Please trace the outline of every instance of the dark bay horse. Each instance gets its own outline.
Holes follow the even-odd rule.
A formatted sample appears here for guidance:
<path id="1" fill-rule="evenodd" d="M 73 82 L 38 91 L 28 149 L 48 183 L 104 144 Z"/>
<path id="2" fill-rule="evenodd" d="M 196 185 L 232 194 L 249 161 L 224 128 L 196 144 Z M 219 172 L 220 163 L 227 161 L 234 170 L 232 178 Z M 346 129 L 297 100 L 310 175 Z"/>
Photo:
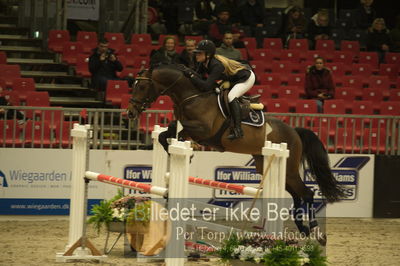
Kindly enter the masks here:
<path id="1" fill-rule="evenodd" d="M 244 134 L 243 138 L 232 140 L 226 138 L 230 130 L 221 131 L 220 129 L 226 120 L 220 112 L 217 102 L 217 97 L 214 91 L 205 92 L 195 88 L 190 79 L 186 78 L 180 70 L 172 65 L 168 65 L 145 71 L 137 77 L 128 109 L 128 113 L 131 118 L 135 118 L 161 95 L 168 95 L 175 104 L 174 111 L 176 118 L 182 123 L 184 133 L 196 142 L 207 143 L 211 146 L 227 151 L 252 155 L 255 160 L 256 168 L 258 173 L 263 174 L 263 158 L 261 151 L 266 139 L 275 143 L 287 142 L 290 153 L 287 163 L 286 190 L 292 195 L 294 203 L 294 215 L 301 209 L 303 203 L 312 206 L 314 194 L 303 182 L 299 174 L 299 169 L 301 162 L 307 161 L 311 174 L 315 178 L 327 202 L 337 202 L 343 195 L 342 190 L 333 176 L 330 168 L 327 153 L 321 141 L 312 131 L 302 128 L 292 128 L 278 119 L 272 118 L 265 115 L 267 123 L 273 130 L 266 136 L 267 125 L 260 127 L 254 127 L 242 124 Z M 317 224 L 316 219 L 310 219 L 309 227 L 304 225 L 302 215 L 295 215 L 295 222 L 299 230 L 307 235 L 310 233 L 310 229 L 316 228 Z M 215 146 L 215 135 L 219 133 L 220 144 Z M 309 212 L 310 217 L 315 217 L 314 209 L 310 207 Z"/>

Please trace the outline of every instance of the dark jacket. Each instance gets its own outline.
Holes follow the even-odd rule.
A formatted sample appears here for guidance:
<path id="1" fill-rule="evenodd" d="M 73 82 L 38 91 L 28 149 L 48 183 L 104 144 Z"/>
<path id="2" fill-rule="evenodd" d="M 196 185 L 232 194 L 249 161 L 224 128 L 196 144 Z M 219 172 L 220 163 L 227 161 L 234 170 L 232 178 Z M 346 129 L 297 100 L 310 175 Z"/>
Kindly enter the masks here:
<path id="1" fill-rule="evenodd" d="M 385 44 L 389 46 L 389 48 L 392 44 L 392 41 L 390 36 L 387 30 L 379 31 L 374 30 L 368 32 L 367 37 L 366 44 L 368 52 L 369 51 L 382 51 L 381 45 Z"/>
<path id="2" fill-rule="evenodd" d="M 155 66 L 161 64 L 166 64 L 179 63 L 179 54 L 175 52 L 166 53 L 168 52 L 166 52 L 165 48 L 161 47 L 161 48 L 153 52 L 150 59 L 150 64 L 151 66 Z"/>
<path id="3" fill-rule="evenodd" d="M 323 93 L 330 95 L 332 98 L 334 95 L 334 91 L 335 89 L 330 69 L 324 68 L 319 72 L 314 66 L 310 66 L 307 70 L 306 74 L 305 85 L 305 92 L 308 98 L 318 98 L 318 94 Z"/>
<path id="4" fill-rule="evenodd" d="M 328 24 L 328 26 L 317 26 L 314 20 L 311 20 L 308 26 L 308 38 L 313 41 L 315 40 L 315 36 L 323 34 L 325 34 L 329 36 L 331 36 L 331 28 Z"/>
<path id="5" fill-rule="evenodd" d="M 98 81 L 101 76 L 101 78 L 112 79 L 116 79 L 117 77 L 116 71 L 117 72 L 118 70 L 118 72 L 122 71 L 123 67 L 121 63 L 117 60 L 113 62 L 109 60 L 107 58 L 103 61 L 100 60 L 100 55 L 98 52 L 98 48 L 94 48 L 96 49 L 93 49 L 93 53 L 89 58 L 89 71 L 91 72 L 92 76 L 92 85 L 96 87 L 98 87 Z M 114 50 L 110 48 L 108 54 L 114 54 Z"/>
<path id="6" fill-rule="evenodd" d="M 265 9 L 263 5 L 258 1 L 252 6 L 246 0 L 246 3 L 242 5 L 238 8 L 239 10 L 239 16 L 241 24 L 245 26 L 249 26 L 254 27 L 258 24 L 263 24 L 264 22 L 265 13 L 264 11 Z"/>
<path id="7" fill-rule="evenodd" d="M 195 76 L 191 79 L 195 86 L 204 91 L 216 89 L 217 85 L 217 81 L 222 80 L 229 81 L 231 84 L 231 86 L 245 81 L 249 78 L 251 73 L 249 69 L 244 69 L 239 71 L 234 75 L 230 76 L 224 75 L 225 68 L 223 64 L 216 58 L 212 58 L 206 67 L 203 63 L 198 65 L 197 73 L 200 74 L 201 78 Z"/>
<path id="8" fill-rule="evenodd" d="M 365 6 L 360 6 L 360 7 L 356 9 L 354 16 L 355 24 L 356 28 L 362 29 L 366 29 L 369 28 L 376 17 L 376 11 L 372 8 L 371 7 L 368 14 L 366 10 L 364 7 Z"/>
<path id="9" fill-rule="evenodd" d="M 231 22 L 223 23 L 219 20 L 215 21 L 217 22 L 211 24 L 209 28 L 209 35 L 210 39 L 214 42 L 216 46 L 220 46 L 222 42 L 223 37 L 226 32 L 230 32 L 234 34 L 239 33 L 239 30 L 234 26 L 233 26 Z"/>
<path id="10" fill-rule="evenodd" d="M 197 65 L 196 61 L 195 56 L 194 54 L 190 55 L 187 51 L 186 49 L 182 51 L 182 52 L 179 56 L 179 63 L 182 64 L 191 69 L 196 69 L 196 65 Z"/>

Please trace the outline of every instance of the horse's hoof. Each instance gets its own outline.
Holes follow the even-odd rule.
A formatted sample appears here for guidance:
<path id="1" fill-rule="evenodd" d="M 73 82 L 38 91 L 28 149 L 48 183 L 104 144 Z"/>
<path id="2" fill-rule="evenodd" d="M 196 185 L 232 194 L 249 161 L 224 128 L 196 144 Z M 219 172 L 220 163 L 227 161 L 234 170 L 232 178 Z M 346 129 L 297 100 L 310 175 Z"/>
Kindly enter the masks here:
<path id="1" fill-rule="evenodd" d="M 325 233 L 321 232 L 321 230 L 319 226 L 315 227 L 311 230 L 313 235 L 312 237 L 318 241 L 322 246 L 326 246 L 327 242 L 327 237 Z"/>

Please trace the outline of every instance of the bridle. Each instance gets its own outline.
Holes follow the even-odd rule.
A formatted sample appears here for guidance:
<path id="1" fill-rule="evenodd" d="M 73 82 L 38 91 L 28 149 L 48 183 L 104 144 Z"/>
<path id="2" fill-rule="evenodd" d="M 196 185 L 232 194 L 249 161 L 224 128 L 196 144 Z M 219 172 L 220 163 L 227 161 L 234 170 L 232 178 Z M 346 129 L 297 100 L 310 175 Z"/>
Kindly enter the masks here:
<path id="1" fill-rule="evenodd" d="M 139 77 L 136 77 L 136 81 L 142 80 L 143 81 L 148 81 L 150 84 L 148 96 L 143 100 L 137 100 L 132 97 L 129 101 L 130 103 L 134 104 L 136 110 L 140 113 L 147 109 L 155 100 L 159 95 L 158 95 L 154 85 L 154 83 L 162 84 L 160 82 L 150 77 L 137 76 Z M 165 95 L 167 91 L 171 88 L 184 76 L 182 72 L 178 78 L 167 87 L 160 92 L 160 95 Z"/>

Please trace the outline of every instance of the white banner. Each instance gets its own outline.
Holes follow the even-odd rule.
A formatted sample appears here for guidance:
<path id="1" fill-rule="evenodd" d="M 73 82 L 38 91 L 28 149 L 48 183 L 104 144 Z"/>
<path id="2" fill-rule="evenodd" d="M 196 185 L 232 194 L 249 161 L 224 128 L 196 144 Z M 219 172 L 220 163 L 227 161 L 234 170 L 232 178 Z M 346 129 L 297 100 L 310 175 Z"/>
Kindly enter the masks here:
<path id="1" fill-rule="evenodd" d="M 17 149 L 8 148 L 0 150 L 0 214 L 68 214 L 69 206 L 72 150 L 45 149 Z M 333 174 L 345 189 L 346 197 L 340 202 L 328 205 L 326 213 L 328 217 L 372 217 L 374 159 L 374 155 L 360 155 L 330 154 L 329 157 L 331 162 Z M 248 155 L 230 153 L 204 152 L 196 152 L 189 169 L 191 176 L 249 186 L 257 187 L 261 176 L 255 172 L 252 157 Z M 90 154 L 89 170 L 105 174 L 136 181 L 151 183 L 152 151 L 132 151 L 92 150 Z M 249 198 L 235 193 L 195 186 L 190 186 L 190 197 L 203 199 L 207 202 L 223 206 L 239 200 Z M 110 185 L 94 182 L 90 182 L 89 198 L 98 200 L 113 197 L 116 193 L 118 188 Z M 314 181 L 306 176 L 305 184 L 314 190 L 315 199 L 321 210 L 325 207 L 323 203 L 318 203 L 320 192 Z"/>
<path id="2" fill-rule="evenodd" d="M 67 3 L 67 19 L 88 20 L 99 20 L 99 18 L 100 0 L 68 0 Z"/>

